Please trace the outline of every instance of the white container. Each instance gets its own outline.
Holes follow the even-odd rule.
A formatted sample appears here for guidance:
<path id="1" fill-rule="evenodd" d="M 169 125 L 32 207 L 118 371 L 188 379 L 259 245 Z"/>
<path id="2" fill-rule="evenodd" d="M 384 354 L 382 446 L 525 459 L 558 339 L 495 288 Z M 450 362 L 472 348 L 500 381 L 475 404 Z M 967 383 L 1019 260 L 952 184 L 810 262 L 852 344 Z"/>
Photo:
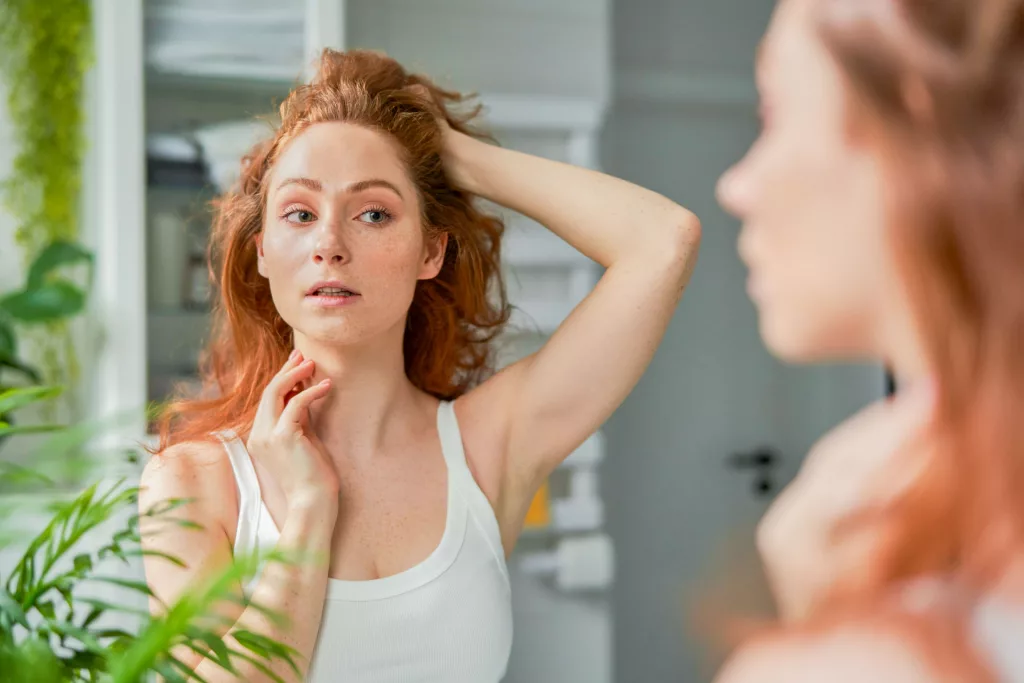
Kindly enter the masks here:
<path id="1" fill-rule="evenodd" d="M 185 300 L 187 267 L 188 263 L 188 224 L 177 212 L 162 211 L 152 215 L 149 224 L 147 246 L 148 253 L 147 264 L 147 297 L 149 308 L 159 310 L 176 310 L 182 308 Z"/>

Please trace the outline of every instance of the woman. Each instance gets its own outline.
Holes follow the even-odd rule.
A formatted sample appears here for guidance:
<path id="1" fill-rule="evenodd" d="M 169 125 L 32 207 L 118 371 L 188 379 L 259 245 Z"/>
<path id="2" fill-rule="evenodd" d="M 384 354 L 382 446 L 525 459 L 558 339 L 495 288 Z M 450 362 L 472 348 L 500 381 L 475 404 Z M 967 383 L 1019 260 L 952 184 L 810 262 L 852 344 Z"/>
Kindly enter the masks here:
<path id="1" fill-rule="evenodd" d="M 830 359 L 876 359 L 895 370 L 900 391 L 894 400 L 870 406 L 830 433 L 814 448 L 796 480 L 771 508 L 759 530 L 759 544 L 789 636 L 746 648 L 721 675 L 720 682 L 824 680 L 1024 680 L 1020 643 L 1024 641 L 1024 507 L 1019 503 L 1024 484 L 1024 355 L 1024 50 L 1024 2 L 1017 0 L 781 0 L 762 46 L 757 67 L 764 131 L 746 157 L 719 180 L 720 201 L 744 222 L 738 250 L 750 269 L 749 291 L 759 311 L 761 335 L 775 356 L 798 363 Z"/>
<path id="2" fill-rule="evenodd" d="M 313 84 L 298 88 L 282 106 L 282 125 L 245 163 L 239 186 L 221 201 L 212 246 L 219 265 L 220 308 L 206 376 L 217 397 L 180 404 L 169 415 L 161 452 L 145 468 L 143 510 L 165 499 L 194 498 L 190 514 L 205 530 L 156 534 L 147 547 L 188 560 L 187 569 L 152 558 L 146 565 L 149 584 L 163 601 L 257 545 L 327 557 L 323 563 L 270 564 L 248 588 L 253 601 L 290 616 L 291 628 L 281 628 L 251 607 L 234 616 L 235 625 L 288 643 L 312 666 L 311 680 L 496 682 L 505 672 L 512 635 L 506 557 L 517 541 L 530 500 L 552 470 L 607 419 L 638 381 L 662 337 L 696 259 L 700 230 L 695 216 L 661 196 L 608 176 L 488 145 L 450 108 L 461 99 L 375 53 L 326 51 Z M 482 197 L 534 218 L 607 269 L 598 285 L 539 351 L 486 379 L 489 344 L 508 317 L 499 271 L 500 221 L 475 207 L 473 197 Z M 194 655 L 186 662 L 209 682 L 226 680 L 212 663 Z M 239 677 L 252 682 L 270 678 L 239 661 Z"/>

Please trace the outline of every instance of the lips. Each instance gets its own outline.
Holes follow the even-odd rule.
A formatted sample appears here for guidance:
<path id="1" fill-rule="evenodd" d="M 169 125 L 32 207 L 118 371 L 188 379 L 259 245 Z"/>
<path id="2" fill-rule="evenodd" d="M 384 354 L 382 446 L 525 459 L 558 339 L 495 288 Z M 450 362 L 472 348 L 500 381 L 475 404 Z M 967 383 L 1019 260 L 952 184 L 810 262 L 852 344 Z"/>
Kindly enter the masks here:
<path id="1" fill-rule="evenodd" d="M 358 292 L 342 283 L 337 281 L 322 281 L 315 284 L 306 290 L 306 297 L 348 297 L 360 295 Z"/>

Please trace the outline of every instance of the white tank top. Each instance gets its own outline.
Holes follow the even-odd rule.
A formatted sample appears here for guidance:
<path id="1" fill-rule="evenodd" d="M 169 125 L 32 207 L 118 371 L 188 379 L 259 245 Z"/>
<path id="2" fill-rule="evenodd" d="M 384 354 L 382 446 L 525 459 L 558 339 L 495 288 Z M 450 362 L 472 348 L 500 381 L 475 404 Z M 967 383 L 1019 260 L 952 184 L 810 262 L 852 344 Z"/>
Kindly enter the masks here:
<path id="1" fill-rule="evenodd" d="M 440 542 L 432 554 L 416 566 L 395 575 L 369 581 L 328 580 L 324 611 L 307 681 L 311 683 L 495 683 L 505 675 L 512 644 L 512 617 L 509 579 L 498 524 L 492 508 L 468 468 L 452 403 L 441 402 L 436 420 L 447 471 L 447 522 Z M 237 555 L 273 548 L 279 540 L 279 532 L 263 501 L 253 464 L 242 441 L 230 433 L 221 436 L 237 481 L 240 505 L 234 548 Z M 260 578 L 256 575 L 246 588 L 251 592 Z"/>
<path id="2" fill-rule="evenodd" d="M 1018 603 L 1012 603 L 991 595 L 982 595 L 971 601 L 970 593 L 964 590 L 955 580 L 941 577 L 929 577 L 909 581 L 899 593 L 905 606 L 911 611 L 919 613 L 944 601 L 966 608 L 970 642 L 975 652 L 991 670 L 999 683 L 1024 683 L 1024 611 Z"/>

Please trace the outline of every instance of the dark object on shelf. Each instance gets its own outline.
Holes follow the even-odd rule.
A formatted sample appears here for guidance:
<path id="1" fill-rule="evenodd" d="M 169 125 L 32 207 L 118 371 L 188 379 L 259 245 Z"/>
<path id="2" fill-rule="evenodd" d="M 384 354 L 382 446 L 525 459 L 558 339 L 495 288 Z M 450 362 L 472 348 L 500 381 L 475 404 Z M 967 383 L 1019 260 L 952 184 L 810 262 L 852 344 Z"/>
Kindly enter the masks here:
<path id="1" fill-rule="evenodd" d="M 210 184 L 207 166 L 200 161 L 188 162 L 148 157 L 146 161 L 147 187 L 166 187 L 202 189 Z"/>
<path id="2" fill-rule="evenodd" d="M 729 466 L 738 469 L 751 469 L 755 471 L 755 479 L 753 483 L 754 494 L 759 497 L 766 497 L 775 490 L 773 471 L 782 458 L 775 450 L 769 447 L 760 447 L 752 451 L 733 454 L 728 459 Z"/>
<path id="3" fill-rule="evenodd" d="M 189 137 L 177 135 L 152 135 L 147 139 L 146 150 L 147 154 L 146 159 L 147 187 L 169 187 L 202 189 L 212 184 L 209 167 L 203 156 L 201 147 L 196 140 Z"/>

